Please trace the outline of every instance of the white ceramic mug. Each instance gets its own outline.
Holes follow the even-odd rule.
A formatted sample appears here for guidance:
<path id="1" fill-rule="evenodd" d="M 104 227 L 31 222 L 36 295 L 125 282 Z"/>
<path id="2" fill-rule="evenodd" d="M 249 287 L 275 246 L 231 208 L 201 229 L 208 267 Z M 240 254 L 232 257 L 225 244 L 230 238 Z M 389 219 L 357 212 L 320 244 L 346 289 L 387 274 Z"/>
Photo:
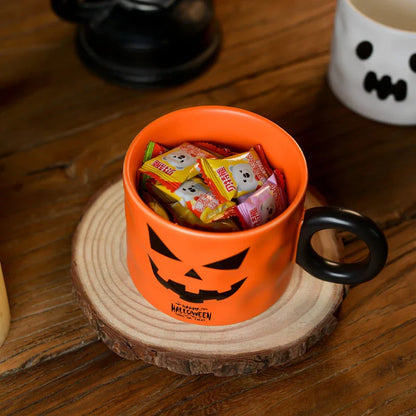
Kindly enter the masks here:
<path id="1" fill-rule="evenodd" d="M 338 0 L 334 27 L 328 76 L 331 89 L 341 102 L 354 111 L 373 120 L 396 125 L 416 125 L 416 0 Z"/>

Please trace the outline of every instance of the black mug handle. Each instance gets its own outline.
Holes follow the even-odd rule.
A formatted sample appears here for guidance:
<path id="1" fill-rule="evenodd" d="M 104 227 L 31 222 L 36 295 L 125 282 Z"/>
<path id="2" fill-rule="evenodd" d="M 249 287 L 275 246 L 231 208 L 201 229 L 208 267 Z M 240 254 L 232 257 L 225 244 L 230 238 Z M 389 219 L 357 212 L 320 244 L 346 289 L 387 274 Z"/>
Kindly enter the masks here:
<path id="1" fill-rule="evenodd" d="M 297 251 L 297 263 L 308 272 L 319 279 L 331 282 L 351 285 L 365 282 L 375 277 L 385 265 L 388 251 L 386 239 L 379 227 L 369 218 L 357 212 L 337 207 L 317 207 L 306 210 L 300 234 Z M 369 255 L 362 261 L 355 263 L 338 263 L 321 257 L 311 246 L 311 238 L 317 232 L 326 229 L 337 229 L 351 232 L 364 241 L 369 249 Z"/>

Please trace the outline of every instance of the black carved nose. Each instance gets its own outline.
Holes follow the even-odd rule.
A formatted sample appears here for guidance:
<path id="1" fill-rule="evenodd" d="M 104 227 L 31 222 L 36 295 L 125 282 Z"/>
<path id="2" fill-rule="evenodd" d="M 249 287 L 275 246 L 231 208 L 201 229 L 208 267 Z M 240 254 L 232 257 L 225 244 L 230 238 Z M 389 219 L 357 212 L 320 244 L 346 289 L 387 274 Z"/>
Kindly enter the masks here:
<path id="1" fill-rule="evenodd" d="M 186 273 L 185 276 L 188 276 L 199 280 L 203 280 L 202 279 L 194 269 L 192 269 Z"/>

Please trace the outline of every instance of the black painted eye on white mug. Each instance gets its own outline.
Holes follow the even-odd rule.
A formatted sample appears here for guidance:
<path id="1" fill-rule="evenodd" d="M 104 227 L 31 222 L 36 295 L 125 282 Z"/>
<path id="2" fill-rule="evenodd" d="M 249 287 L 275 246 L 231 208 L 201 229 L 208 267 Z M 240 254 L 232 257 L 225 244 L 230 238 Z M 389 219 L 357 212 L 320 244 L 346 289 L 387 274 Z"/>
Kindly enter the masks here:
<path id="1" fill-rule="evenodd" d="M 330 87 L 341 102 L 354 111 L 370 119 L 390 124 L 401 125 L 416 125 L 416 0 L 338 0 L 331 49 L 331 57 L 328 75 Z"/>

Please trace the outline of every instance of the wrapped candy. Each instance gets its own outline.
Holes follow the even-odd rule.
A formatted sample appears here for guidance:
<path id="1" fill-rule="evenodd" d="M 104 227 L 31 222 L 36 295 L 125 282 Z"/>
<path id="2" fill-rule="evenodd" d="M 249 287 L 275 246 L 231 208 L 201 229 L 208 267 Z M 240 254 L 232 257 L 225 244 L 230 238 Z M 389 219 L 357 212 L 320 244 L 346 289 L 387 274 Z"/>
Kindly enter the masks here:
<path id="1" fill-rule="evenodd" d="M 153 178 L 167 187 L 169 190 L 174 192 L 184 182 L 199 174 L 197 163 L 198 158 L 207 158 L 205 159 L 216 158 L 213 154 L 190 143 L 185 142 L 178 146 L 145 162 L 139 170 L 141 172 Z"/>
<path id="2" fill-rule="evenodd" d="M 215 196 L 221 201 L 230 201 L 243 195 L 254 191 L 263 185 L 270 174 L 269 168 L 261 159 L 255 149 L 251 148 L 249 151 L 235 155 L 222 159 L 198 159 L 199 168 L 205 181 L 210 187 Z"/>
<path id="3" fill-rule="evenodd" d="M 228 210 L 227 215 L 233 216 L 234 215 L 238 216 L 242 225 L 246 229 L 253 228 L 263 224 L 271 220 L 280 214 L 286 209 L 288 204 L 287 201 L 284 179 L 282 173 L 276 169 L 272 175 L 268 179 L 263 186 L 247 197 L 244 202 L 239 203 L 237 206 Z"/>
<path id="4" fill-rule="evenodd" d="M 145 152 L 143 158 L 143 163 L 147 161 L 168 151 L 168 149 L 164 146 L 152 141 L 150 141 L 146 147 Z M 139 184 L 140 182 L 140 188 L 143 189 L 145 188 L 145 184 L 150 177 L 148 175 L 142 174 L 138 171 L 137 174 L 136 183 Z"/>
<path id="5" fill-rule="evenodd" d="M 232 150 L 226 146 L 215 143 L 201 141 L 199 142 L 193 142 L 194 145 L 211 153 L 218 158 L 222 158 L 231 156 L 237 153 Z"/>
<path id="6" fill-rule="evenodd" d="M 139 191 L 142 198 L 152 210 L 165 219 L 190 228 L 207 231 L 229 232 L 256 227 L 269 221 L 284 211 L 288 205 L 285 182 L 282 172 L 277 169 L 273 170 L 268 163 L 262 145 L 256 145 L 245 152 L 237 153 L 225 146 L 208 142 L 186 142 L 170 150 L 155 142 L 149 142 L 144 155 L 142 168 L 138 169 Z"/>
<path id="7" fill-rule="evenodd" d="M 231 201 L 226 201 L 222 203 L 216 198 L 209 188 L 199 176 L 197 176 L 182 183 L 176 191 L 172 192 L 162 184 L 158 183 L 149 183 L 150 191 L 157 195 L 157 197 L 165 203 L 170 204 L 174 202 L 178 202 L 183 206 L 191 210 L 193 214 L 197 216 L 202 222 L 207 223 L 221 219 L 227 209 L 228 209 L 236 204 Z"/>
<path id="8" fill-rule="evenodd" d="M 227 232 L 234 231 L 240 231 L 241 228 L 235 220 L 231 218 L 222 219 L 208 223 L 205 223 L 202 221 L 187 207 L 178 202 L 169 205 L 167 208 L 171 214 L 174 219 L 174 221 L 180 225 L 190 228 L 205 231 Z"/>
<path id="9" fill-rule="evenodd" d="M 164 207 L 157 199 L 147 192 L 143 191 L 142 191 L 141 195 L 145 203 L 157 214 L 163 218 L 169 221 L 170 221 L 170 217 L 169 217 L 168 213 Z"/>

